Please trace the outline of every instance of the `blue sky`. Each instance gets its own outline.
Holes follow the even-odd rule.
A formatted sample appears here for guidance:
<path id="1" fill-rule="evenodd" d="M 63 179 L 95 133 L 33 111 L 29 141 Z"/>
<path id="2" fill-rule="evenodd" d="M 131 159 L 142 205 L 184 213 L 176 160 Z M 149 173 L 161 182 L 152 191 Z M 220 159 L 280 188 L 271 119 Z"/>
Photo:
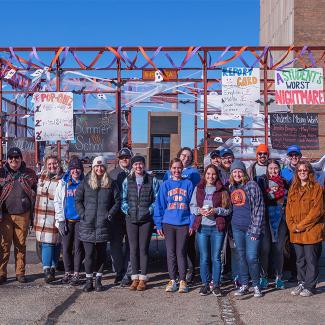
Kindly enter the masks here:
<path id="1" fill-rule="evenodd" d="M 74 46 L 89 46 L 104 45 L 120 46 L 135 45 L 195 46 L 259 45 L 259 0 L 133 0 L 61 0 L 57 1 L 43 0 L 0 0 L 1 14 L 1 21 L 2 31 L 0 41 L 0 46 Z M 193 145 L 193 118 L 184 118 L 182 128 L 183 145 Z M 138 121 L 148 114 L 145 110 L 140 109 L 134 115 L 133 131 L 135 136 L 134 141 L 141 141 L 142 137 Z"/>

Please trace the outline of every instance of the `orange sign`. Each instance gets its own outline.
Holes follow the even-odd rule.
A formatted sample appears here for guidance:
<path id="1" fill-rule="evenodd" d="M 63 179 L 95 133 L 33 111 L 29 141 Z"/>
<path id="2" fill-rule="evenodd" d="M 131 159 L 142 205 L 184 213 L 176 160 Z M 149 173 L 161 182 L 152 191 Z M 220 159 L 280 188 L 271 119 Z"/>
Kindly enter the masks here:
<path id="1" fill-rule="evenodd" d="M 178 78 L 178 75 L 177 70 L 173 69 L 160 69 L 164 76 L 165 74 L 167 78 L 170 79 L 174 80 Z M 145 69 L 147 70 L 142 70 L 142 79 L 145 80 L 155 80 L 155 69 Z"/>

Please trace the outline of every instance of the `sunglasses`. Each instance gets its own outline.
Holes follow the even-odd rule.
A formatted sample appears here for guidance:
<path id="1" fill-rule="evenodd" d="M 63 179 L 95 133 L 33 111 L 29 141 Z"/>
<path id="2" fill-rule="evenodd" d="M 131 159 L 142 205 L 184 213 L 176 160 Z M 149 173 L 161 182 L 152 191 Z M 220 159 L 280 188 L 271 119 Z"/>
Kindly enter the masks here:
<path id="1" fill-rule="evenodd" d="M 118 158 L 121 160 L 127 160 L 131 158 L 127 156 L 126 156 L 122 156 Z"/>
<path id="2" fill-rule="evenodd" d="M 258 156 L 266 156 L 269 155 L 265 152 L 260 152 L 259 151 Z"/>
<path id="3" fill-rule="evenodd" d="M 11 160 L 18 160 L 22 157 L 18 156 L 9 156 L 8 159 Z"/>
<path id="4" fill-rule="evenodd" d="M 296 153 L 291 153 L 287 156 L 292 157 L 300 157 L 300 154 Z"/>
<path id="5" fill-rule="evenodd" d="M 306 173 L 309 171 L 306 169 L 298 169 L 298 172 L 301 173 Z"/>

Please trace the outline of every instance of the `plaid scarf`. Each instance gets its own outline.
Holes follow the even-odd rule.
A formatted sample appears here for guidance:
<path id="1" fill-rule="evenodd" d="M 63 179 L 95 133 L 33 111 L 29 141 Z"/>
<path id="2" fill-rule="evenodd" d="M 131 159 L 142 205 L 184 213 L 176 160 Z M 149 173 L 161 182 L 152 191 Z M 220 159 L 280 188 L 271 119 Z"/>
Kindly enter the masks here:
<path id="1" fill-rule="evenodd" d="M 285 195 L 285 185 L 281 177 L 282 176 L 276 175 L 278 176 L 271 176 L 273 177 L 269 178 L 269 181 L 272 181 L 277 184 L 278 188 L 277 191 L 272 191 L 272 190 L 269 186 L 266 190 L 268 194 L 272 193 L 274 197 L 275 201 L 276 200 L 283 198 Z"/>

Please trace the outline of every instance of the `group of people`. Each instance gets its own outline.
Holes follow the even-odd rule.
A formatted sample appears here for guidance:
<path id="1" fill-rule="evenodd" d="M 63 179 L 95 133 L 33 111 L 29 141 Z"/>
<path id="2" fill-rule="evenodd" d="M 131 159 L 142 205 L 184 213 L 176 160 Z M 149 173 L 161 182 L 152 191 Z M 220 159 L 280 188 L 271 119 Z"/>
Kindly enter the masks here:
<path id="1" fill-rule="evenodd" d="M 109 172 L 104 157 L 98 156 L 93 160 L 91 171 L 85 176 L 82 162 L 76 156 L 70 159 L 68 170 L 64 173 L 56 156 L 50 155 L 45 158 L 43 171 L 38 179 L 31 169 L 26 168 L 19 148 L 11 148 L 8 152 L 8 160 L 0 172 L 0 285 L 6 282 L 10 247 L 13 240 L 17 281 L 26 282 L 25 272 L 26 238 L 29 228 L 34 227 L 37 241 L 41 243 L 44 280 L 49 283 L 55 280 L 55 268 L 62 248 L 65 273 L 61 281 L 67 284 L 80 285 L 80 272 L 83 260 L 86 275 L 85 292 L 103 290 L 102 279 L 106 255 L 107 242 L 110 242 L 110 252 L 116 277 L 114 282 L 138 291 L 146 291 L 148 280 L 149 245 L 154 228 L 165 239 L 169 279 L 166 292 L 186 293 L 195 273 L 196 243 L 198 248 L 202 286 L 199 295 L 222 295 L 221 274 L 230 271 L 238 286 L 235 296 L 247 295 L 251 280 L 255 297 L 262 297 L 262 292 L 269 284 L 270 269 L 275 273 L 275 288 L 285 289 L 283 277 L 284 249 L 288 233 L 296 261 L 298 286 L 291 291 L 292 295 L 312 296 L 316 287 L 322 242 L 325 238 L 323 184 L 317 183 L 311 163 L 301 160 L 301 149 L 297 146 L 288 147 L 289 165 L 282 168 L 278 160 L 270 159 L 267 146 L 263 144 L 256 149 L 256 161 L 247 169 L 242 161 L 236 160 L 231 149 L 215 150 L 210 153 L 211 160 L 201 176 L 197 168 L 193 167 L 193 152 L 188 146 L 181 149 L 176 158 L 172 159 L 162 182 L 145 169 L 145 158 L 140 155 L 133 155 L 131 149 L 123 148 L 118 152 L 118 166 Z"/>

